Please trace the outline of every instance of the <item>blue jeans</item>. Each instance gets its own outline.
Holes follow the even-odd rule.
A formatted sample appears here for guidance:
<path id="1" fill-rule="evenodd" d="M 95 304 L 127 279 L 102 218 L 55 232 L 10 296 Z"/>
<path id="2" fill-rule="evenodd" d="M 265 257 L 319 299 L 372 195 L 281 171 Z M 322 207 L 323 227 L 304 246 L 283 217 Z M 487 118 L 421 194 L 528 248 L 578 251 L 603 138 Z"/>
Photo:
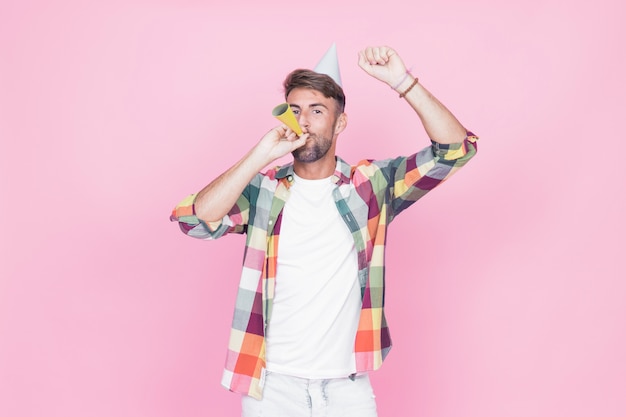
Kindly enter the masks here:
<path id="1" fill-rule="evenodd" d="M 268 372 L 266 373 L 262 400 L 257 400 L 248 396 L 242 396 L 242 417 L 365 417 L 377 417 L 375 397 L 367 374 L 360 375 L 353 378 L 319 379 L 306 379 Z"/>

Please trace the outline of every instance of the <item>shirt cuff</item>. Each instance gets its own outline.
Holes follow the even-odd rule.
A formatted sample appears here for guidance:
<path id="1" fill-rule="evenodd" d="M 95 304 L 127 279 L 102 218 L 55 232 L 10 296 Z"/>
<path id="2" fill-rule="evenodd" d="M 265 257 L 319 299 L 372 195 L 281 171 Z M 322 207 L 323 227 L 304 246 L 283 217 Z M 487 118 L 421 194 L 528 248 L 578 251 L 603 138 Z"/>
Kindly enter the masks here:
<path id="1" fill-rule="evenodd" d="M 183 222 L 192 225 L 196 225 L 200 222 L 195 214 L 194 201 L 195 203 L 196 194 L 192 194 L 187 197 L 180 202 L 173 210 L 170 217 L 171 221 Z"/>
<path id="2" fill-rule="evenodd" d="M 458 143 L 442 144 L 431 140 L 433 151 L 437 157 L 446 160 L 456 160 L 461 158 L 468 154 L 471 149 L 476 147 L 476 143 L 479 138 L 471 132 L 468 131 L 466 136 L 463 142 Z"/>

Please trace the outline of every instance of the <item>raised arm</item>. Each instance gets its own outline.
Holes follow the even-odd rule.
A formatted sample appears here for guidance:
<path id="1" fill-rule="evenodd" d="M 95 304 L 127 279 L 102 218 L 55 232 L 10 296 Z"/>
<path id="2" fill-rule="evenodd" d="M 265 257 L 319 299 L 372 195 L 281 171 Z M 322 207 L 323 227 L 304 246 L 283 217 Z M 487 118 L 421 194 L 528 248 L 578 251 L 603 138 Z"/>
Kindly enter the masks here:
<path id="1" fill-rule="evenodd" d="M 359 52 L 358 63 L 363 70 L 373 77 L 385 83 L 394 89 L 405 98 L 418 115 L 430 139 L 441 144 L 460 143 L 467 137 L 467 131 L 450 111 L 436 98 L 427 90 L 408 72 L 401 58 L 392 48 L 384 46 L 378 47 L 369 47 Z"/>
<path id="2" fill-rule="evenodd" d="M 244 189 L 250 181 L 261 169 L 277 159 L 304 145 L 309 134 L 304 134 L 300 137 L 283 125 L 270 130 L 243 158 L 201 190 L 196 196 L 194 204 L 196 217 L 206 222 L 214 222 L 222 219 L 235 204 Z"/>

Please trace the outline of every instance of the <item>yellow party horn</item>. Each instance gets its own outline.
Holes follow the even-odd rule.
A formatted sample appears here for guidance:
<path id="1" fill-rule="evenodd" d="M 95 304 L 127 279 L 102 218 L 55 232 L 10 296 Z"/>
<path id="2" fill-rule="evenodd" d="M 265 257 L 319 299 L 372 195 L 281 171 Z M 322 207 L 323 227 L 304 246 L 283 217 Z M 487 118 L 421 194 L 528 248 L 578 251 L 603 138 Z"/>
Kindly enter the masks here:
<path id="1" fill-rule="evenodd" d="M 293 131 L 299 136 L 303 134 L 303 132 L 291 108 L 288 103 L 283 103 L 273 108 L 272 115 L 285 124 Z"/>

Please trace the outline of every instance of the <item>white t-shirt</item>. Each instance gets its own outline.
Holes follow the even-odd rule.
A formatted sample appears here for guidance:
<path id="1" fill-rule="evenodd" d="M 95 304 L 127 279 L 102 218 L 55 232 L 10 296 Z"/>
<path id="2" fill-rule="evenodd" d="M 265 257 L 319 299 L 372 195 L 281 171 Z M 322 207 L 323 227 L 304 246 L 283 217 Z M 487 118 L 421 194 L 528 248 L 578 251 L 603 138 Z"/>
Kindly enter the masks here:
<path id="1" fill-rule="evenodd" d="M 356 250 L 350 231 L 338 212 L 332 194 L 336 186 L 330 178 L 319 180 L 307 180 L 296 176 L 282 215 L 278 252 L 276 284 L 271 317 L 266 336 L 267 370 L 304 378 L 326 378 L 345 377 L 355 372 L 354 343 L 360 315 L 361 301 Z"/>

